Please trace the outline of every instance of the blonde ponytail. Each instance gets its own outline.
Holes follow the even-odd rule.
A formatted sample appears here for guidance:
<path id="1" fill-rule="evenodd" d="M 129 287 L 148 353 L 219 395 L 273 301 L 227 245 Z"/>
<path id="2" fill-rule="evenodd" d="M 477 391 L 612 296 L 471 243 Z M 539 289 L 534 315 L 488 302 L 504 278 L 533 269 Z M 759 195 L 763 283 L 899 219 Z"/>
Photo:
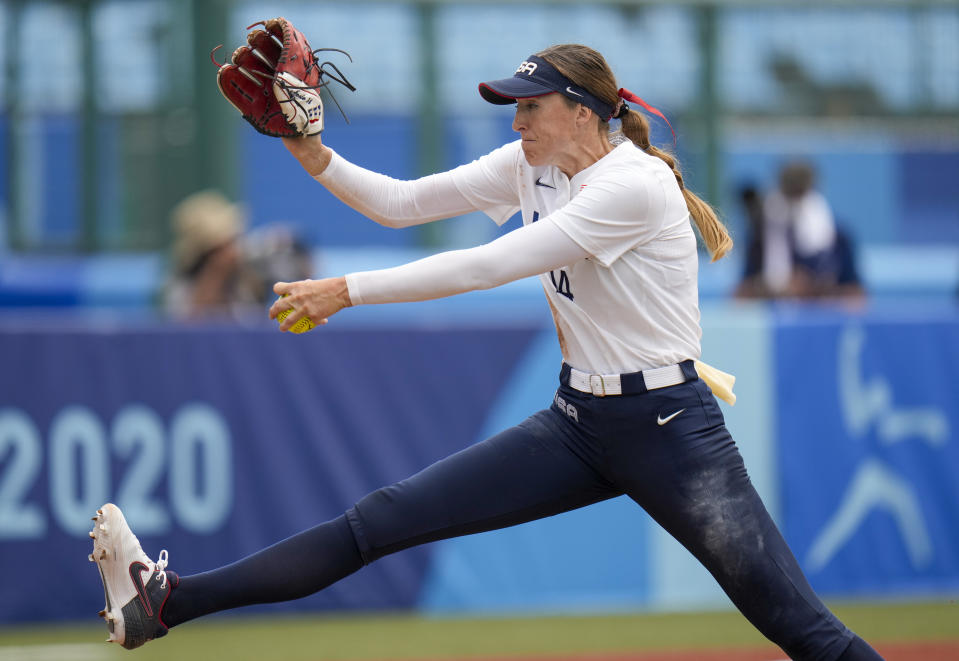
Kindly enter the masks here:
<path id="1" fill-rule="evenodd" d="M 725 256 L 733 248 L 733 241 L 726 228 L 710 205 L 685 187 L 682 174 L 675 158 L 670 154 L 652 145 L 649 140 L 649 126 L 644 116 L 637 111 L 629 110 L 622 118 L 621 130 L 624 136 L 646 152 L 663 160 L 671 169 L 682 191 L 690 214 L 711 256 L 711 261 L 715 262 Z"/>
<path id="2" fill-rule="evenodd" d="M 624 136 L 646 152 L 659 158 L 669 165 L 682 191 L 690 214 L 714 262 L 720 259 L 732 249 L 733 242 L 725 227 L 709 204 L 685 188 L 682 175 L 675 158 L 670 154 L 651 145 L 649 138 L 649 125 L 644 115 L 634 110 L 628 110 L 621 118 L 621 131 Z M 614 75 L 602 55 L 593 49 L 580 44 L 559 44 L 537 53 L 573 82 L 588 90 L 615 110 L 619 108 L 621 90 L 617 85 Z M 598 129 L 608 134 L 610 117 L 600 117 Z"/>

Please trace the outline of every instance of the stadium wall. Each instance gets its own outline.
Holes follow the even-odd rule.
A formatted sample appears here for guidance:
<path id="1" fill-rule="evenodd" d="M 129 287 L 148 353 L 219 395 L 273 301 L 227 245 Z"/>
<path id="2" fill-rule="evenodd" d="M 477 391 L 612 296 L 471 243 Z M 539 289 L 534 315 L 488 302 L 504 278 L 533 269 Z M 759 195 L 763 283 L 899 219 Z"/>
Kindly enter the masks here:
<path id="1" fill-rule="evenodd" d="M 304 336 L 281 335 L 268 325 L 175 327 L 143 323 L 35 323 L 5 319 L 0 330 L 0 563 L 13 568 L 0 582 L 0 623 L 85 619 L 99 609 L 102 593 L 95 569 L 87 561 L 89 516 L 106 500 L 120 503 L 149 555 L 168 549 L 172 568 L 185 575 L 227 563 L 339 513 L 372 489 L 396 480 L 549 404 L 560 362 L 548 315 L 526 290 L 515 290 L 511 324 L 493 323 L 484 293 L 466 295 L 458 304 L 473 314 L 452 315 L 440 305 L 348 310 L 331 326 Z M 737 375 L 738 404 L 723 408 L 753 478 L 817 590 L 828 596 L 891 598 L 959 592 L 959 490 L 953 477 L 959 466 L 959 420 L 954 375 L 959 367 L 959 311 L 926 311 L 891 316 L 880 311 L 721 305 L 704 311 L 704 359 Z M 710 577 L 636 506 L 622 498 L 522 527 L 434 544 L 383 559 L 319 595 L 262 610 L 419 610 L 431 612 L 546 612 L 684 609 L 726 605 Z"/>

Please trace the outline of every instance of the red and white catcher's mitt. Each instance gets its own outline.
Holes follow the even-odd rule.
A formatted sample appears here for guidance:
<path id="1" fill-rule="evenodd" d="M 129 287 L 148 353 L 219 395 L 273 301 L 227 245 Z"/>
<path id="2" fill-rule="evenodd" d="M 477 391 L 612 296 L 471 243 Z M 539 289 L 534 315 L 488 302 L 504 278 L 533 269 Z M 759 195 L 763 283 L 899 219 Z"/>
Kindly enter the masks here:
<path id="1" fill-rule="evenodd" d="M 246 29 L 264 26 L 247 34 L 247 45 L 236 48 L 229 63 L 220 65 L 212 58 L 219 45 L 210 55 L 218 68 L 217 84 L 224 96 L 258 132 L 275 137 L 293 137 L 319 134 L 324 128 L 323 103 L 319 91 L 333 79 L 351 90 L 355 90 L 335 65 L 329 62 L 317 63 L 316 54 L 322 51 L 346 52 L 330 48 L 312 49 L 303 34 L 284 18 L 280 17 L 253 24 Z"/>

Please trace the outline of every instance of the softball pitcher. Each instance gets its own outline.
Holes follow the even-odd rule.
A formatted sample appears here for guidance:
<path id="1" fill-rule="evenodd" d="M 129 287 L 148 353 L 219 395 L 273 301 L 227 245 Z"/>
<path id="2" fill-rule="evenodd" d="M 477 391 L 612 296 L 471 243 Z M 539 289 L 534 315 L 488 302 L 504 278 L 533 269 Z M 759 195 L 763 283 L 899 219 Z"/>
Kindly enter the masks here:
<path id="1" fill-rule="evenodd" d="M 563 359 L 556 393 L 543 393 L 550 406 L 517 425 L 440 461 L 409 478 L 365 496 L 342 515 L 220 569 L 181 578 L 169 570 L 166 550 L 155 563 L 144 553 L 118 508 L 108 503 L 96 514 L 93 555 L 104 581 L 111 640 L 133 649 L 189 620 L 228 608 L 300 598 L 322 589 L 384 556 L 422 543 L 524 523 L 625 494 L 642 507 L 709 570 L 744 616 L 792 658 L 824 661 L 878 659 L 880 655 L 839 621 L 814 593 L 754 489 L 711 389 L 697 373 L 700 344 L 695 223 L 715 260 L 729 250 L 732 242 L 711 208 L 687 189 L 673 159 L 650 144 L 648 122 L 627 101 L 659 113 L 618 84 L 602 55 L 583 45 L 558 45 L 526 58 L 512 77 L 479 84 L 480 95 L 493 104 L 516 104 L 513 126 L 521 138 L 457 169 L 410 182 L 397 181 L 351 164 L 322 143 L 315 119 L 323 110 L 315 87 L 299 84 L 276 93 L 287 121 L 307 136 L 284 139 L 287 147 L 313 177 L 348 205 L 386 226 L 405 227 L 481 209 L 499 224 L 521 210 L 524 225 L 483 246 L 436 255 L 394 268 L 276 285 L 271 318 L 290 310 L 280 327 L 287 331 L 306 316 L 321 324 L 343 308 L 354 305 L 427 300 L 495 286 L 529 276 L 539 277 L 554 318 Z"/>

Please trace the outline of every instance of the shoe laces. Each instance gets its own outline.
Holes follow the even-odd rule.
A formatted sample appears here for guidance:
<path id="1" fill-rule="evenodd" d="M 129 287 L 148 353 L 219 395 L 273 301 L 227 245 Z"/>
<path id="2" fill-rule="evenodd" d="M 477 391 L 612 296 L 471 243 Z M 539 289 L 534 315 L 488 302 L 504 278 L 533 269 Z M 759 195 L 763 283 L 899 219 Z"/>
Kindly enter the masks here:
<path id="1" fill-rule="evenodd" d="M 165 570 L 168 565 L 168 553 L 166 549 L 161 551 L 155 564 L 155 569 L 157 577 L 161 582 L 160 588 L 165 590 L 167 583 L 167 574 Z"/>

